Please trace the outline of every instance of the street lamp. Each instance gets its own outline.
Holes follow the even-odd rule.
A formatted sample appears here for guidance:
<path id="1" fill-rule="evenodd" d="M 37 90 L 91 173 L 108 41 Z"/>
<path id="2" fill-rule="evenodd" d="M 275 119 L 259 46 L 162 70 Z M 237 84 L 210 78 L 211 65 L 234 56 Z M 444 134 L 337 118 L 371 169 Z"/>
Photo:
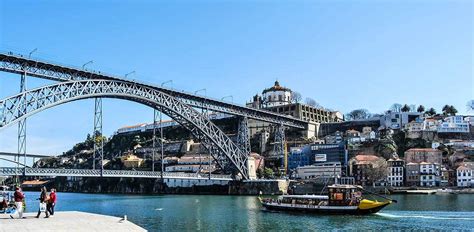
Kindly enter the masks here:
<path id="1" fill-rule="evenodd" d="M 173 80 L 169 80 L 161 83 L 161 87 L 162 87 L 166 84 L 171 83 L 173 83 Z"/>
<path id="2" fill-rule="evenodd" d="M 131 71 L 133 72 L 130 72 L 124 75 L 126 79 L 129 75 L 137 73 L 135 71 Z"/>
<path id="3" fill-rule="evenodd" d="M 31 58 L 31 55 L 39 49 L 36 48 L 32 50 L 29 54 L 29 58 Z"/>
<path id="4" fill-rule="evenodd" d="M 85 66 L 93 63 L 93 61 L 91 60 L 82 65 L 82 69 L 85 69 Z"/>
<path id="5" fill-rule="evenodd" d="M 227 95 L 229 96 L 225 96 L 220 99 L 224 101 L 224 99 L 229 98 L 231 99 L 231 103 L 233 103 L 233 99 L 234 100 L 232 95 Z"/>

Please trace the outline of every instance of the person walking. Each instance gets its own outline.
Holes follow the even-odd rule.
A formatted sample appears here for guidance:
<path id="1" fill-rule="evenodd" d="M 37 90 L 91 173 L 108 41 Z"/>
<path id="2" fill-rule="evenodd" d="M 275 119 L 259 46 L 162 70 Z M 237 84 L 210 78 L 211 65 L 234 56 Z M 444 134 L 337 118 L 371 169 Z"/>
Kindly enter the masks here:
<path id="1" fill-rule="evenodd" d="M 48 196 L 46 187 L 44 187 L 41 189 L 41 193 L 39 198 L 38 199 L 40 202 L 40 206 L 38 210 L 38 212 L 36 218 L 40 218 L 39 217 L 42 211 L 43 212 L 46 214 L 45 218 L 49 218 L 49 213 L 47 209 Z"/>
<path id="2" fill-rule="evenodd" d="M 52 188 L 49 196 L 48 207 L 47 207 L 50 214 L 50 216 L 54 216 L 54 210 L 56 203 L 56 198 L 57 200 L 56 193 L 56 189 Z"/>
<path id="3" fill-rule="evenodd" d="M 14 198 L 16 210 L 15 214 L 19 215 L 18 216 L 18 218 L 23 218 L 23 202 L 25 197 L 20 187 L 16 186 L 14 196 Z M 12 215 L 9 216 L 13 219 L 15 217 Z"/>

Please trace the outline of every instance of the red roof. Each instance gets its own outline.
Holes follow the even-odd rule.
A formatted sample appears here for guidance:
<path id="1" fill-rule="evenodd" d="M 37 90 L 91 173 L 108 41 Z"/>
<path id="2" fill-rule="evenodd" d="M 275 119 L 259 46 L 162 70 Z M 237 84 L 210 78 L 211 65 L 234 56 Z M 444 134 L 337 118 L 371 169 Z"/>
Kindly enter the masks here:
<path id="1" fill-rule="evenodd" d="M 357 161 L 375 161 L 379 159 L 380 157 L 374 155 L 360 154 L 358 155 L 356 155 L 355 158 Z"/>

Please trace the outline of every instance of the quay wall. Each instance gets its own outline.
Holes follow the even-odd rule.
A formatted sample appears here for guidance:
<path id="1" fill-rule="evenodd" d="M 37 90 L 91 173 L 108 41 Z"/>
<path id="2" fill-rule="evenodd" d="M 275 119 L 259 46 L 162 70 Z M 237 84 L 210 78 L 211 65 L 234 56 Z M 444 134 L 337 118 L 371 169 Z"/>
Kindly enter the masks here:
<path id="1" fill-rule="evenodd" d="M 205 180 L 193 180 L 189 181 L 185 180 L 169 180 L 164 183 L 159 179 L 120 178 L 73 178 L 57 177 L 47 186 L 51 188 L 55 187 L 58 191 L 63 192 L 92 193 L 107 193 L 130 194 L 208 194 L 231 195 L 257 195 L 261 193 L 266 195 L 287 193 L 288 185 L 288 181 L 284 180 L 267 180 L 245 181 L 227 181 Z"/>

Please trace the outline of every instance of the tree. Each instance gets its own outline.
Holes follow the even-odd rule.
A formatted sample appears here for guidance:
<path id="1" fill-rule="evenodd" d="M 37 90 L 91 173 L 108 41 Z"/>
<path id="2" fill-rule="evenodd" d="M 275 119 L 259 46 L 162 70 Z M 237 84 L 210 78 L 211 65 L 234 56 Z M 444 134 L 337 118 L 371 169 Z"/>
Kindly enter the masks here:
<path id="1" fill-rule="evenodd" d="M 450 105 L 449 109 L 449 113 L 450 115 L 455 116 L 458 112 L 456 108 L 452 105 Z"/>
<path id="2" fill-rule="evenodd" d="M 400 112 L 402 107 L 402 105 L 398 103 L 394 103 L 390 108 L 391 111 L 396 112 Z"/>
<path id="3" fill-rule="evenodd" d="M 357 120 L 370 118 L 371 114 L 370 113 L 367 109 L 357 109 L 350 112 L 351 113 L 346 114 L 346 118 L 350 120 Z"/>
<path id="4" fill-rule="evenodd" d="M 292 91 L 291 100 L 292 102 L 296 103 L 300 103 L 302 100 L 302 95 L 298 92 L 294 91 L 293 93 Z"/>
<path id="5" fill-rule="evenodd" d="M 447 116 L 449 114 L 450 110 L 450 106 L 449 105 L 445 105 L 445 107 L 444 105 L 442 109 L 443 115 Z"/>
<path id="6" fill-rule="evenodd" d="M 422 113 L 425 111 L 425 107 L 423 105 L 419 105 L 417 109 L 417 112 Z"/>
<path id="7" fill-rule="evenodd" d="M 434 108 L 430 108 L 429 110 L 425 112 L 427 114 L 431 116 L 436 115 L 437 112 L 436 111 Z"/>
<path id="8" fill-rule="evenodd" d="M 379 157 L 377 160 L 372 162 L 370 166 L 368 165 L 364 165 L 365 169 L 366 170 L 362 170 L 365 172 L 369 182 L 374 184 L 379 181 L 385 180 L 388 174 L 388 166 L 386 160 L 383 158 Z"/>
<path id="9" fill-rule="evenodd" d="M 319 105 L 314 99 L 310 98 L 306 98 L 305 100 L 306 104 L 314 107 L 320 106 Z"/>
<path id="10" fill-rule="evenodd" d="M 406 104 L 401 108 L 401 112 L 409 112 L 410 111 L 410 107 Z"/>
<path id="11" fill-rule="evenodd" d="M 389 130 L 391 131 L 387 131 L 374 148 L 377 153 L 381 155 L 386 159 L 388 159 L 392 158 L 397 159 L 398 157 L 397 151 L 398 147 L 392 136 L 393 131 Z"/>
<path id="12" fill-rule="evenodd" d="M 466 105 L 467 107 L 467 111 L 474 111 L 474 100 L 469 100 L 471 101 L 468 101 Z"/>
<path id="13" fill-rule="evenodd" d="M 274 171 L 270 168 L 265 167 L 263 173 L 264 177 L 268 179 L 269 178 L 273 178 L 274 176 Z"/>

